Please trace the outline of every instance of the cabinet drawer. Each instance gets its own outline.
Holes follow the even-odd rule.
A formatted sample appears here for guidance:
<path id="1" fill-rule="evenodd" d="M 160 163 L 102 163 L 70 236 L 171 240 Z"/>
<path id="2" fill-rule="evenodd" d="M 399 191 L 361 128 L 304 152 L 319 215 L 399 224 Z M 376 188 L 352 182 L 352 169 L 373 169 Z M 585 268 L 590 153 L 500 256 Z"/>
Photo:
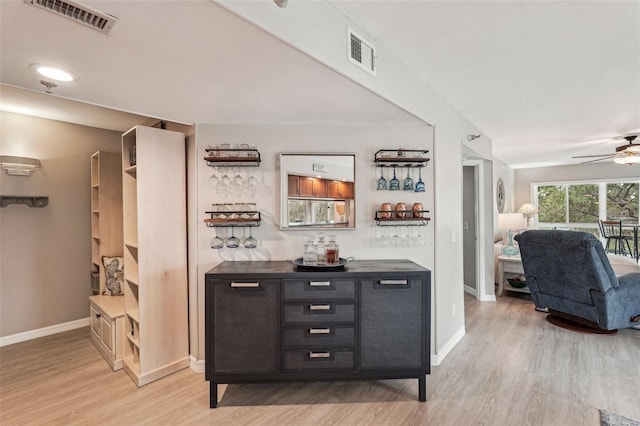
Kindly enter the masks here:
<path id="1" fill-rule="evenodd" d="M 309 324 L 313 323 L 320 324 L 324 324 L 338 322 L 355 322 L 355 305 L 351 303 L 319 302 L 297 303 L 287 303 L 283 305 L 283 315 L 284 323 L 305 323 Z"/>
<path id="2" fill-rule="evenodd" d="M 282 280 L 282 297 L 284 300 L 305 299 L 347 299 L 354 300 L 356 295 L 356 288 L 355 281 L 351 279 L 316 279 L 312 280 Z"/>
<path id="3" fill-rule="evenodd" d="M 324 325 L 317 326 L 315 325 L 300 327 L 285 327 L 282 332 L 282 343 L 284 347 L 299 346 L 310 347 L 351 347 L 355 345 L 355 328 L 351 327 Z"/>
<path id="4" fill-rule="evenodd" d="M 355 357 L 353 351 L 314 350 L 302 350 L 298 351 L 285 351 L 283 354 L 283 370 L 333 369 L 353 369 Z"/>

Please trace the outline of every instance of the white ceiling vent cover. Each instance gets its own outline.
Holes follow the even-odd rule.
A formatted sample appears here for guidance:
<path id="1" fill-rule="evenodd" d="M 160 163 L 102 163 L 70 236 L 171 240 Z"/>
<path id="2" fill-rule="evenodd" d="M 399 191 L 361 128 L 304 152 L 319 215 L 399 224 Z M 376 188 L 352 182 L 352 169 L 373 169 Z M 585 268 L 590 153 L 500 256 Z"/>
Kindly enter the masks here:
<path id="1" fill-rule="evenodd" d="M 375 62 L 376 58 L 375 53 L 375 48 L 372 43 L 371 43 L 356 33 L 350 28 L 348 28 L 348 60 L 369 73 L 375 76 L 376 74 L 376 66 Z"/>
<path id="2" fill-rule="evenodd" d="M 96 10 L 77 2 L 66 0 L 24 0 L 24 3 L 49 11 L 55 14 L 63 16 L 76 22 L 80 23 L 105 34 L 108 34 L 113 26 L 117 21 L 117 18 L 108 14 Z"/>

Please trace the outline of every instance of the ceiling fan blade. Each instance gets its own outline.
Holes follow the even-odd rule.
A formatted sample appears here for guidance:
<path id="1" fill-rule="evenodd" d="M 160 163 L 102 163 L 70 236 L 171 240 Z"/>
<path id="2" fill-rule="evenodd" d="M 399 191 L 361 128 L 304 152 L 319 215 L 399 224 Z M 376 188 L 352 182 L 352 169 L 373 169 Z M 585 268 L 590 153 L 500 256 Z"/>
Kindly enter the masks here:
<path id="1" fill-rule="evenodd" d="M 608 159 L 615 157 L 617 156 L 614 154 L 601 158 L 599 158 L 592 160 L 582 162 L 579 164 L 585 164 L 592 163 Z"/>
<path id="2" fill-rule="evenodd" d="M 608 157 L 617 154 L 601 154 L 597 155 L 590 155 L 574 156 L 571 158 L 581 158 L 598 157 Z"/>

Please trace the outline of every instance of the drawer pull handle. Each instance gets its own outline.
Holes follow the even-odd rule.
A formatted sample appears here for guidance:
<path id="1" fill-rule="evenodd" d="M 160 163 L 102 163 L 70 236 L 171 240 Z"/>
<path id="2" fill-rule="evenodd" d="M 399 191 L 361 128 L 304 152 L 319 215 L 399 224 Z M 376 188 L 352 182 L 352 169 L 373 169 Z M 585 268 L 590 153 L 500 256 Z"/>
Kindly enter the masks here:
<path id="1" fill-rule="evenodd" d="M 231 282 L 230 286 L 232 287 L 230 288 L 256 288 L 260 287 L 260 283 L 258 282 Z"/>
<path id="2" fill-rule="evenodd" d="M 313 305 L 309 305 L 309 310 L 314 311 L 326 310 L 330 310 L 331 309 L 331 305 L 329 304 L 325 304 L 319 305 L 311 304 Z"/>
<path id="3" fill-rule="evenodd" d="M 95 315 L 97 319 L 101 318 L 102 315 L 100 313 L 96 313 Z"/>
<path id="4" fill-rule="evenodd" d="M 405 279 L 400 279 L 398 280 L 380 280 L 380 285 L 407 285 L 408 283 L 409 282 Z"/>
<path id="5" fill-rule="evenodd" d="M 310 352 L 308 355 L 309 358 L 330 358 L 331 356 L 330 352 Z"/>
<path id="6" fill-rule="evenodd" d="M 331 333 L 331 329 L 329 328 L 310 328 L 309 330 L 309 334 L 329 334 Z"/>
<path id="7" fill-rule="evenodd" d="M 332 282 L 328 281 L 311 281 L 310 283 L 309 281 L 309 286 L 314 287 L 326 286 L 330 286 Z"/>

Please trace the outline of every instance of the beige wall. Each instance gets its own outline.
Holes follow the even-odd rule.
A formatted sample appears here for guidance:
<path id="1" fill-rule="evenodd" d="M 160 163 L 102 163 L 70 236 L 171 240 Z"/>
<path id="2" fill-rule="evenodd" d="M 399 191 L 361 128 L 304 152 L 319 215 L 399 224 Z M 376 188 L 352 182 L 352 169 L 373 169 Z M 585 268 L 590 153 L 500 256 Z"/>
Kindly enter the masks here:
<path id="1" fill-rule="evenodd" d="M 25 205 L 11 205 L 0 209 L 0 337 L 60 324 L 88 317 L 88 297 L 90 293 L 89 273 L 90 269 L 90 155 L 99 150 L 120 152 L 121 133 L 16 114 L 1 112 L 0 117 L 0 154 L 32 157 L 40 160 L 42 165 L 31 177 L 9 176 L 3 170 L 0 175 L 0 194 L 5 195 L 49 196 L 49 205 L 44 208 L 31 208 Z"/>

